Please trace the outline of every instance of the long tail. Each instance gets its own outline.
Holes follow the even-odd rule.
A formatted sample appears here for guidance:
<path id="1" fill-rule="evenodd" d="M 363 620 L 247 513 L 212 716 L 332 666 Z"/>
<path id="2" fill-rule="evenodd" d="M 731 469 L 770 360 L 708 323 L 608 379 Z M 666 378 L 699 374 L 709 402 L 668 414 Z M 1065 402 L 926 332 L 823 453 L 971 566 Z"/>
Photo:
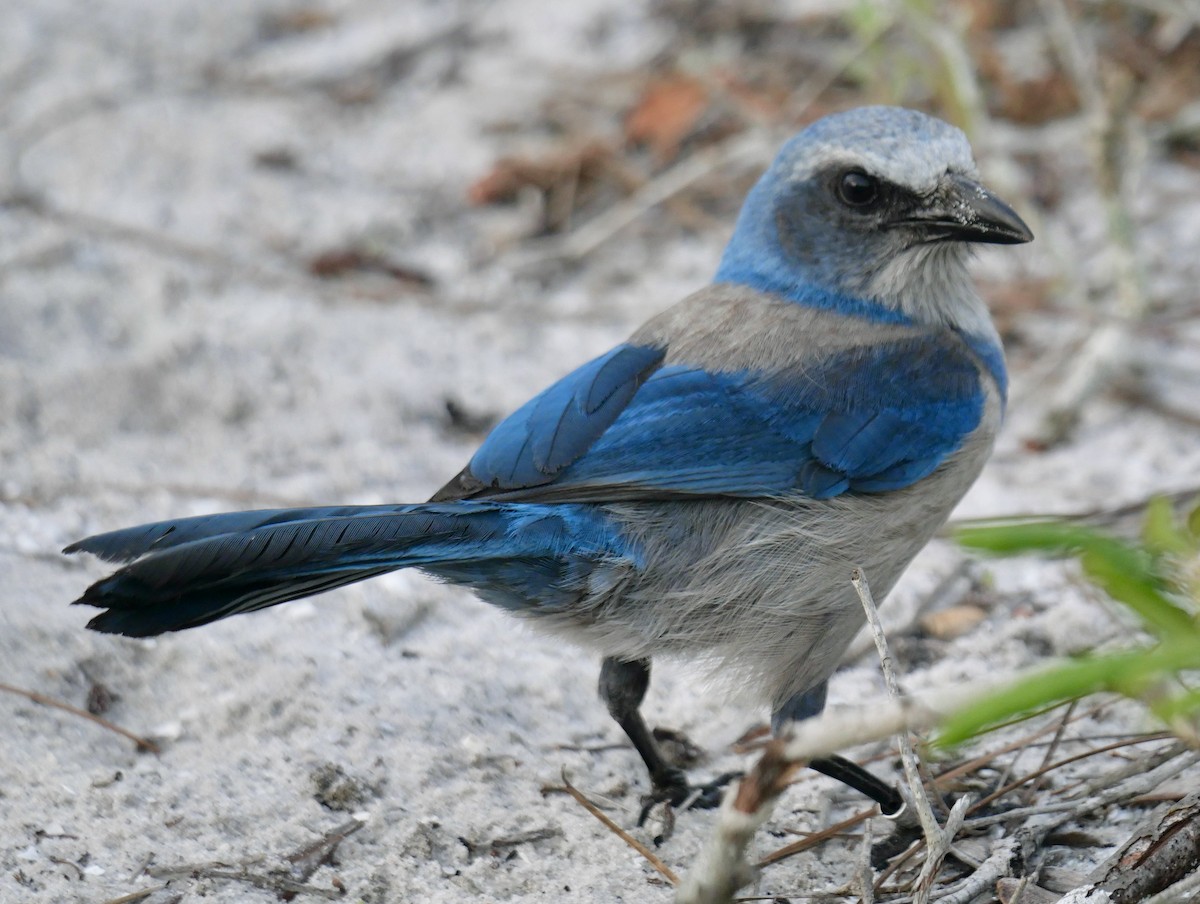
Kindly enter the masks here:
<path id="1" fill-rule="evenodd" d="M 67 547 L 64 552 L 90 552 L 106 560 L 131 563 L 89 587 L 76 603 L 105 609 L 87 624 L 99 632 L 146 636 L 198 626 L 241 612 L 248 612 L 319 593 L 403 567 L 420 567 L 451 580 L 475 587 L 485 598 L 511 608 L 556 606 L 578 596 L 592 568 L 635 561 L 636 554 L 616 524 L 595 507 L 456 502 L 437 504 L 309 508 L 228 513 L 149 524 L 89 537 Z"/>

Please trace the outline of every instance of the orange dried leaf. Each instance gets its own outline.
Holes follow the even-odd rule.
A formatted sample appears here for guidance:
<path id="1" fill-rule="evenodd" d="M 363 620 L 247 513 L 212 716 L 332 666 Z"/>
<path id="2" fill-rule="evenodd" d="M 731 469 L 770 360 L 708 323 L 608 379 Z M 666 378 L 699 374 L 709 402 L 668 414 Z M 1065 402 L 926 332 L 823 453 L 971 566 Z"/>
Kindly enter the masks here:
<path id="1" fill-rule="evenodd" d="M 647 145 L 660 163 L 668 162 L 677 156 L 681 146 L 697 126 L 710 105 L 710 93 L 702 83 L 692 77 L 675 73 L 652 82 L 646 87 L 634 108 L 626 117 L 624 131 L 626 139 L 631 145 Z"/>

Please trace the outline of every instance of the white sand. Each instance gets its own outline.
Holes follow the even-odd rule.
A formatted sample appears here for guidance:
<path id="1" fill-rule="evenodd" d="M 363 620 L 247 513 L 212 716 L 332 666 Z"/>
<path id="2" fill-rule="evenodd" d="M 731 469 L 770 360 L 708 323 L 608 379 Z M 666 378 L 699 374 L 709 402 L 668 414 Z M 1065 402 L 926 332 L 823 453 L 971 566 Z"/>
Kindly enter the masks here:
<path id="1" fill-rule="evenodd" d="M 100 902 L 158 883 L 141 869 L 217 861 L 263 873 L 359 811 L 369 820 L 310 881 L 327 890 L 336 876 L 354 901 L 669 901 L 670 893 L 645 863 L 566 796 L 540 793 L 566 770 L 587 793 L 610 798 L 617 822 L 632 828 L 645 776 L 593 692 L 598 664 L 458 591 L 403 573 L 317 599 L 148 642 L 87 633 L 88 612 L 66 606 L 103 567 L 58 556 L 57 549 L 84 534 L 168 516 L 295 503 L 419 501 L 459 469 L 478 439 L 447 427 L 447 397 L 474 414 L 499 415 L 709 278 L 729 225 L 687 237 L 656 213 L 603 247 L 579 270 L 543 285 L 516 277 L 505 254 L 528 215 L 467 207 L 464 191 L 500 154 L 555 146 L 526 125 L 562 90 L 645 65 L 671 35 L 644 7 L 615 0 L 438 4 L 353 0 L 331 5 L 336 20 L 325 28 L 268 41 L 261 22 L 284 7 L 266 0 L 221 3 L 44 0 L 0 5 L 0 196 L 35 196 L 45 211 L 0 205 L 0 680 L 82 706 L 93 682 L 117 695 L 106 717 L 161 742 L 161 755 L 137 754 L 129 741 L 78 718 L 0 692 L 0 901 Z M 1093 507 L 1185 485 L 1200 471 L 1200 433 L 1151 415 L 1095 404 L 1075 445 L 1042 457 L 1022 450 L 1043 384 L 1019 357 L 1013 417 L 996 460 L 964 507 L 968 514 Z M 1009 670 L 1112 634 L 1112 620 L 1055 567 L 995 564 L 1001 604 L 985 625 L 914 671 L 912 686 Z M 746 765 L 725 746 L 765 715 L 707 695 L 691 670 L 659 666 L 646 708 L 651 721 L 684 730 L 714 755 L 701 775 Z M 320 283 L 303 271 L 310 255 L 357 241 L 432 274 L 438 285 L 426 294 L 374 277 Z M 763 852 L 827 823 L 862 802 L 825 779 L 809 777 L 787 795 Z M 800 894 L 836 888 L 852 872 L 851 846 L 832 845 L 771 869 L 762 890 Z M 1195 173 L 1164 166 L 1151 187 L 1176 205 L 1161 240 L 1194 249 L 1200 202 Z M 147 901 L 272 902 L 276 894 L 236 880 L 179 878 Z M 941 546 L 919 561 L 887 610 L 897 624 L 957 557 Z M 686 814 L 661 855 L 685 871 L 712 825 L 707 814 Z M 330 96 L 368 84 L 389 53 L 421 46 L 369 104 L 346 106 Z M 1047 247 L 989 252 L 980 265 L 993 276 L 1054 267 Z M 880 692 L 869 655 L 834 682 L 835 705 Z M 1085 198 L 1039 229 L 1060 251 L 1096 213 Z M 1196 287 L 1194 253 L 1156 267 L 1156 280 Z M 338 770 L 351 782 L 327 796 L 342 812 L 318 802 L 314 776 Z M 294 171 L 256 165 L 256 156 L 287 151 Z M 468 22 L 474 43 L 437 38 Z"/>

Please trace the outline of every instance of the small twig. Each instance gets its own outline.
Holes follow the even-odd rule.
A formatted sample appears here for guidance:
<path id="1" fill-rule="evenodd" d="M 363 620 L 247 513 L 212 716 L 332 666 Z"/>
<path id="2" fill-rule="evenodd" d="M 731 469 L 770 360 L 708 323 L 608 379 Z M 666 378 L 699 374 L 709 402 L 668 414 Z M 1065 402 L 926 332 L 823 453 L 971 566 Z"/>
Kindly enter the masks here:
<path id="1" fill-rule="evenodd" d="M 911 799 L 921 824 L 928 848 L 928 852 L 917 882 L 914 897 L 915 904 L 924 904 L 928 901 L 937 875 L 967 814 L 971 799 L 969 795 L 960 798 L 949 813 L 944 828 L 939 827 L 922 780 L 920 765 L 907 730 L 898 735 L 898 743 Z M 900 700 L 901 692 L 888 645 L 866 577 L 861 568 L 855 568 L 851 581 L 858 594 L 875 641 L 888 693 L 893 700 Z"/>
<path id="2" fill-rule="evenodd" d="M 1010 837 L 1002 840 L 977 870 L 938 899 L 938 904 L 968 904 L 985 891 L 994 888 L 999 879 L 1008 875 L 1012 869 L 1013 861 L 1021 845 L 1018 837 Z"/>
<path id="3" fill-rule="evenodd" d="M 875 642 L 886 687 L 891 701 L 900 702 L 903 696 L 895 673 L 889 648 L 865 574 L 860 568 L 855 568 L 851 577 L 851 582 L 858 594 Z M 898 735 L 898 743 L 903 767 L 914 807 L 927 840 L 932 846 L 935 839 L 940 838 L 940 831 L 929 800 L 922 784 L 916 755 L 907 731 L 900 731 Z"/>
<path id="4" fill-rule="evenodd" d="M 1087 885 L 1074 889 L 1065 896 L 1063 902 L 1108 901 L 1119 904 L 1150 900 L 1163 896 L 1164 901 L 1185 901 L 1189 874 L 1195 879 L 1200 861 L 1200 792 L 1194 792 L 1184 800 L 1154 814 L 1090 876 Z"/>
<path id="5" fill-rule="evenodd" d="M 677 889 L 676 904 L 729 904 L 738 890 L 753 881 L 757 871 L 747 860 L 746 851 L 756 832 L 770 816 L 775 803 L 801 765 L 801 760 L 786 756 L 786 742 L 780 739 L 767 743 L 761 757 L 743 779 L 727 791 L 717 814 L 717 821 L 702 852 Z"/>
<path id="6" fill-rule="evenodd" d="M 858 813 L 842 821 L 817 832 L 810 833 L 804 838 L 784 846 L 761 858 L 756 865 L 761 868 L 780 861 L 813 848 L 835 837 L 860 824 L 865 823 L 878 811 L 874 808 Z"/>
<path id="7" fill-rule="evenodd" d="M 855 893 L 859 895 L 861 904 L 874 904 L 875 899 L 873 881 L 873 873 L 871 860 L 872 838 L 870 824 L 868 821 L 864 826 L 862 841 L 860 847 L 860 864 L 853 877 L 851 886 Z"/>
<path id="8" fill-rule="evenodd" d="M 917 881 L 914 896 L 914 904 L 926 904 L 929 900 L 937 876 L 946 857 L 951 851 L 954 839 L 962 826 L 971 803 L 971 795 L 963 795 L 955 804 L 951 810 L 944 827 L 935 834 L 932 839 L 927 839 L 928 852 Z"/>
<path id="9" fill-rule="evenodd" d="M 155 742 L 135 734 L 101 717 L 40 693 L 12 686 L 5 683 L 0 683 L 0 690 L 25 697 L 33 702 L 62 710 L 93 722 L 134 742 L 140 752 L 160 753 L 160 748 Z"/>
<path id="10" fill-rule="evenodd" d="M 961 587 L 973 563 L 969 557 L 961 556 L 952 568 L 943 575 L 933 589 L 923 596 L 911 610 L 905 613 L 906 621 L 899 625 L 893 625 L 893 632 L 899 631 L 906 632 L 917 619 L 928 611 L 950 605 L 960 600 L 970 586 Z M 846 665 L 857 661 L 874 646 L 869 632 L 860 632 L 854 639 L 841 658 L 841 664 Z"/>
<path id="11" fill-rule="evenodd" d="M 302 847 L 284 858 L 293 865 L 292 871 L 297 881 L 306 882 L 321 865 L 330 861 L 342 841 L 359 830 L 367 823 L 363 820 L 354 818 L 330 831 L 317 840 Z"/>
<path id="12" fill-rule="evenodd" d="M 1042 784 L 1042 780 L 1052 761 L 1064 736 L 1065 732 L 1078 704 L 1079 700 L 1072 700 L 1066 707 L 1062 718 L 1059 723 L 1056 731 L 1045 751 L 1039 769 L 1041 774 L 1036 776 L 1033 781 L 1025 791 L 1026 795 L 1026 802 L 1031 801 L 1033 796 Z"/>
<path id="13" fill-rule="evenodd" d="M 166 884 L 159 884 L 126 894 L 103 902 L 103 904 L 132 904 L 168 887 Z"/>
<path id="14" fill-rule="evenodd" d="M 340 899 L 345 893 L 335 889 L 318 888 L 277 874 L 254 873 L 246 869 L 230 869 L 219 867 L 210 867 L 198 866 L 187 869 L 173 868 L 153 868 L 147 871 L 149 875 L 158 878 L 181 878 L 185 877 L 219 879 L 244 883 L 283 895 L 289 894 L 293 895 L 308 894 L 332 900 Z"/>
<path id="15" fill-rule="evenodd" d="M 562 774 L 562 784 L 564 789 L 582 806 L 607 828 L 637 852 L 671 884 L 676 886 L 680 883 L 678 876 L 658 857 L 648 848 L 620 827 L 597 807 L 580 791 L 571 784 L 564 767 Z"/>
<path id="16" fill-rule="evenodd" d="M 880 892 L 886 882 L 923 848 L 925 843 L 923 837 L 915 840 L 903 853 L 895 857 L 889 865 L 883 869 L 873 885 L 876 893 Z"/>

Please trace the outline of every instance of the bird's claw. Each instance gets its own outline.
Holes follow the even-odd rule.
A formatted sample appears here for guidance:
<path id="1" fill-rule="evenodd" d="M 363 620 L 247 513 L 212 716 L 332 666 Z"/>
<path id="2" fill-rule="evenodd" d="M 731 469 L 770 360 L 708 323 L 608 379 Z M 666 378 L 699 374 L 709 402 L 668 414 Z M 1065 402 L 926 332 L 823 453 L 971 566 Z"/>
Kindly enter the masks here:
<path id="1" fill-rule="evenodd" d="M 713 809 L 720 805 L 725 787 L 733 780 L 741 777 L 743 773 L 735 771 L 725 773 L 703 785 L 692 785 L 687 782 L 685 773 L 676 769 L 670 777 L 670 781 L 656 782 L 652 792 L 644 798 L 637 824 L 640 828 L 645 824 L 652 810 L 659 804 L 668 804 L 673 810 Z"/>

